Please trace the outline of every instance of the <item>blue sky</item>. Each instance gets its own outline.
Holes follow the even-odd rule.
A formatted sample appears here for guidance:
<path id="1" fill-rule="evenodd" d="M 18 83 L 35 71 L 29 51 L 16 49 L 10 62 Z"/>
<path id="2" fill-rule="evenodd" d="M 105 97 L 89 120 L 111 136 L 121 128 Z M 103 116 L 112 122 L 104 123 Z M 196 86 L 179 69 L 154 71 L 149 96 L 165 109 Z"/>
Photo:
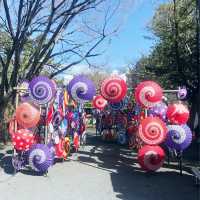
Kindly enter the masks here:
<path id="1" fill-rule="evenodd" d="M 127 67 L 129 63 L 135 63 L 143 54 L 145 55 L 149 53 L 155 41 L 153 40 L 145 39 L 144 35 L 145 36 L 152 36 L 151 32 L 147 28 L 147 26 L 150 22 L 154 14 L 156 9 L 160 3 L 166 2 L 169 0 L 135 0 L 135 3 L 131 9 L 128 9 L 128 13 L 125 13 L 126 19 L 117 35 L 113 37 L 110 46 L 101 46 L 102 49 L 107 49 L 103 56 L 95 57 L 92 63 L 97 63 L 97 65 L 102 63 L 106 63 L 106 68 L 104 69 L 111 71 L 116 70 L 124 72 Z M 85 64 L 80 64 L 80 66 L 73 67 L 69 70 L 82 71 L 88 70 L 82 66 Z"/>
<path id="2" fill-rule="evenodd" d="M 142 54 L 147 54 L 150 52 L 150 48 L 152 47 L 154 42 L 153 40 L 145 39 L 144 36 L 151 36 L 151 32 L 147 28 L 148 23 L 150 22 L 152 18 L 156 8 L 160 2 L 164 2 L 164 0 L 161 1 L 143 0 L 132 9 L 125 23 L 122 28 L 118 34 L 118 36 L 113 38 L 112 42 L 104 56 L 108 59 L 109 65 L 114 69 L 118 69 L 122 68 L 131 62 L 134 63 L 140 58 Z"/>

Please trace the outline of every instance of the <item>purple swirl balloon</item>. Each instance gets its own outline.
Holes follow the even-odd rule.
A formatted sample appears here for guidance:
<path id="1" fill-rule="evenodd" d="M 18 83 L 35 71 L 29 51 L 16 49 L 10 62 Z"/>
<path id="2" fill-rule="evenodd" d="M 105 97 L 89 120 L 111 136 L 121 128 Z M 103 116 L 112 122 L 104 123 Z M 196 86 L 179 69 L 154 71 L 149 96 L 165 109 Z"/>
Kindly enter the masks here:
<path id="1" fill-rule="evenodd" d="M 33 170 L 40 172 L 47 172 L 48 168 L 53 164 L 53 155 L 48 146 L 47 146 L 43 144 L 34 144 L 36 145 L 32 145 L 29 151 L 28 160 L 29 160 L 29 164 Z"/>
<path id="2" fill-rule="evenodd" d="M 83 102 L 91 101 L 95 95 L 96 91 L 94 83 L 89 79 L 85 76 L 83 75 L 79 75 L 75 77 L 69 82 L 67 89 L 68 89 L 68 91 L 69 95 L 76 101 L 80 103 L 85 103 Z"/>
<path id="3" fill-rule="evenodd" d="M 187 90 L 184 86 L 182 89 L 180 86 L 177 94 L 178 99 L 182 100 L 186 98 L 187 94 Z"/>
<path id="4" fill-rule="evenodd" d="M 175 149 L 179 151 L 183 151 L 185 149 L 191 144 L 192 140 L 192 133 L 190 129 L 187 125 L 169 125 L 167 126 L 168 130 L 167 137 L 165 143 L 167 146 L 173 149 Z"/>
<path id="5" fill-rule="evenodd" d="M 153 107 L 151 108 L 150 108 L 148 112 L 149 112 L 150 116 L 156 117 L 156 116 L 163 120 L 164 122 L 166 119 L 167 108 L 168 108 L 166 104 L 162 102 L 157 104 Z"/>
<path id="6" fill-rule="evenodd" d="M 49 102 L 55 97 L 56 93 L 56 87 L 54 82 L 47 77 L 45 76 L 39 76 L 33 79 L 32 80 L 29 85 L 29 94 L 33 101 L 39 104 L 45 104 Z"/>

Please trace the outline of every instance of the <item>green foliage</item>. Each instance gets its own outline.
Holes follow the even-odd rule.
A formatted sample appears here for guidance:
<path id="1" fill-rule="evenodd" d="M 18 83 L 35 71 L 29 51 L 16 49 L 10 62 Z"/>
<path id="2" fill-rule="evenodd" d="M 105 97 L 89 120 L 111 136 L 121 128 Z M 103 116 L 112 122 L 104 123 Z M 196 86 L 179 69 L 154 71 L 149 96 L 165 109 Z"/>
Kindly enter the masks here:
<path id="1" fill-rule="evenodd" d="M 177 86 L 185 85 L 189 91 L 189 100 L 193 99 L 196 93 L 198 84 L 198 43 L 197 32 L 196 7 L 195 0 L 178 0 L 174 3 L 166 3 L 160 6 L 156 11 L 152 20 L 150 27 L 149 27 L 155 36 L 156 44 L 153 48 L 151 53 L 149 56 L 143 57 L 137 62 L 132 71 L 133 76 L 135 74 L 139 74 L 139 79 L 142 80 L 148 79 L 155 80 L 161 84 L 165 89 L 177 88 Z"/>

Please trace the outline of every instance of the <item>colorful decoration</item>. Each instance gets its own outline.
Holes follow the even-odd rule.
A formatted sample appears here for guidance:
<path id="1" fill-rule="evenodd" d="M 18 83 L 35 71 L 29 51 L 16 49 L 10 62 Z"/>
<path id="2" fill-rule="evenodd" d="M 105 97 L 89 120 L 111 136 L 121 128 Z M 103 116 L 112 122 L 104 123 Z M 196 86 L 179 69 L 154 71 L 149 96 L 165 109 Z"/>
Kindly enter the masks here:
<path id="1" fill-rule="evenodd" d="M 124 99 L 118 102 L 114 103 L 110 103 L 108 104 L 110 109 L 114 111 L 126 109 L 124 108 L 126 107 L 128 103 L 128 99 L 126 98 L 124 98 Z"/>
<path id="2" fill-rule="evenodd" d="M 163 94 L 163 91 L 161 87 L 156 83 L 152 81 L 145 81 L 143 82 L 142 82 L 136 87 L 135 92 L 135 99 L 137 103 L 144 107 L 149 108 L 150 108 L 156 105 L 156 104 L 161 102 Z"/>
<path id="3" fill-rule="evenodd" d="M 20 95 L 20 99 L 22 102 L 26 102 L 31 100 L 31 99 L 28 92 L 29 82 L 30 81 L 24 80 L 19 86 L 20 90 L 19 95 Z"/>
<path id="4" fill-rule="evenodd" d="M 184 86 L 182 89 L 180 86 L 177 94 L 178 99 L 182 100 L 186 98 L 187 94 L 187 90 Z"/>
<path id="5" fill-rule="evenodd" d="M 96 91 L 94 83 L 85 76 L 83 75 L 79 75 L 75 77 L 69 82 L 67 89 L 68 89 L 68 91 L 69 95 L 76 101 L 80 103 L 83 103 L 92 100 L 95 95 Z"/>
<path id="6" fill-rule="evenodd" d="M 30 130 L 26 129 L 21 129 L 17 131 L 13 134 L 12 135 L 12 142 L 15 149 L 21 151 L 25 151 L 29 149 L 34 143 L 34 138 L 33 134 Z"/>
<path id="7" fill-rule="evenodd" d="M 93 107 L 100 110 L 103 110 L 107 104 L 107 100 L 106 100 L 100 95 L 96 96 L 95 96 L 92 102 L 93 103 Z"/>
<path id="8" fill-rule="evenodd" d="M 124 145 L 127 143 L 127 138 L 125 130 L 121 130 L 117 132 L 117 140 L 119 144 Z"/>
<path id="9" fill-rule="evenodd" d="M 29 151 L 28 158 L 29 164 L 33 170 L 44 173 L 47 172 L 48 168 L 53 164 L 53 159 L 54 159 L 52 154 L 50 150 L 47 145 L 41 144 L 35 144 L 34 146 L 33 144 Z"/>
<path id="10" fill-rule="evenodd" d="M 125 81 L 121 78 L 117 76 L 113 76 L 104 80 L 101 86 L 101 95 L 107 100 L 112 103 L 115 103 L 120 101 L 125 97 L 127 90 L 127 86 Z"/>
<path id="11" fill-rule="evenodd" d="M 173 149 L 175 149 L 179 151 L 183 151 L 185 149 L 191 144 L 192 140 L 192 133 L 190 129 L 187 125 L 168 125 L 167 128 L 168 128 L 167 137 L 165 143 L 167 146 Z"/>
<path id="12" fill-rule="evenodd" d="M 166 136 L 167 130 L 165 123 L 157 117 L 148 117 L 144 119 L 143 119 L 140 124 L 139 126 L 139 130 L 138 132 L 139 136 L 144 143 L 151 145 L 156 145 L 161 143 L 165 140 Z"/>
<path id="13" fill-rule="evenodd" d="M 138 155 L 138 159 L 139 163 L 142 168 L 143 169 L 147 171 L 155 171 L 159 169 L 163 164 L 165 156 L 165 154 L 163 150 L 160 146 L 152 146 L 146 145 L 139 149 Z"/>
<path id="14" fill-rule="evenodd" d="M 19 105 L 16 110 L 16 119 L 18 124 L 24 128 L 29 128 L 33 127 L 37 125 L 40 119 L 40 114 L 39 110 L 30 104 L 28 103 L 23 103 Z"/>
<path id="15" fill-rule="evenodd" d="M 56 93 L 56 88 L 55 83 L 51 82 L 53 81 L 48 78 L 49 77 L 43 76 L 39 76 L 33 79 L 32 80 L 29 85 L 29 93 L 32 100 L 38 104 L 46 104 L 48 103 L 55 97 Z"/>
<path id="16" fill-rule="evenodd" d="M 189 118 L 189 112 L 188 108 L 184 105 L 180 103 L 174 103 L 176 104 L 172 104 L 168 106 L 167 113 L 167 117 L 170 123 L 175 124 L 179 124 L 179 125 L 187 123 L 187 122 Z"/>
<path id="17" fill-rule="evenodd" d="M 148 111 L 150 114 L 150 116 L 156 116 L 163 120 L 164 122 L 166 119 L 167 108 L 168 108 L 166 104 L 162 102 L 161 102 L 157 104 L 153 107 L 148 110 Z"/>

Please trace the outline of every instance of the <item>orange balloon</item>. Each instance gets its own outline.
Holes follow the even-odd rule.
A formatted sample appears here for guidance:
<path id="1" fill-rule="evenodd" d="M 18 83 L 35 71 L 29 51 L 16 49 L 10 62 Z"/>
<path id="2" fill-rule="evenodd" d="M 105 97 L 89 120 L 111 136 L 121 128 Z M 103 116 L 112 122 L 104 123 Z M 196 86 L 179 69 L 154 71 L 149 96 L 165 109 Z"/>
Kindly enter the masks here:
<path id="1" fill-rule="evenodd" d="M 18 124 L 25 128 L 31 128 L 37 125 L 40 119 L 40 114 L 39 110 L 30 104 L 25 102 L 26 103 L 23 103 L 17 107 L 16 112 L 16 119 Z"/>

